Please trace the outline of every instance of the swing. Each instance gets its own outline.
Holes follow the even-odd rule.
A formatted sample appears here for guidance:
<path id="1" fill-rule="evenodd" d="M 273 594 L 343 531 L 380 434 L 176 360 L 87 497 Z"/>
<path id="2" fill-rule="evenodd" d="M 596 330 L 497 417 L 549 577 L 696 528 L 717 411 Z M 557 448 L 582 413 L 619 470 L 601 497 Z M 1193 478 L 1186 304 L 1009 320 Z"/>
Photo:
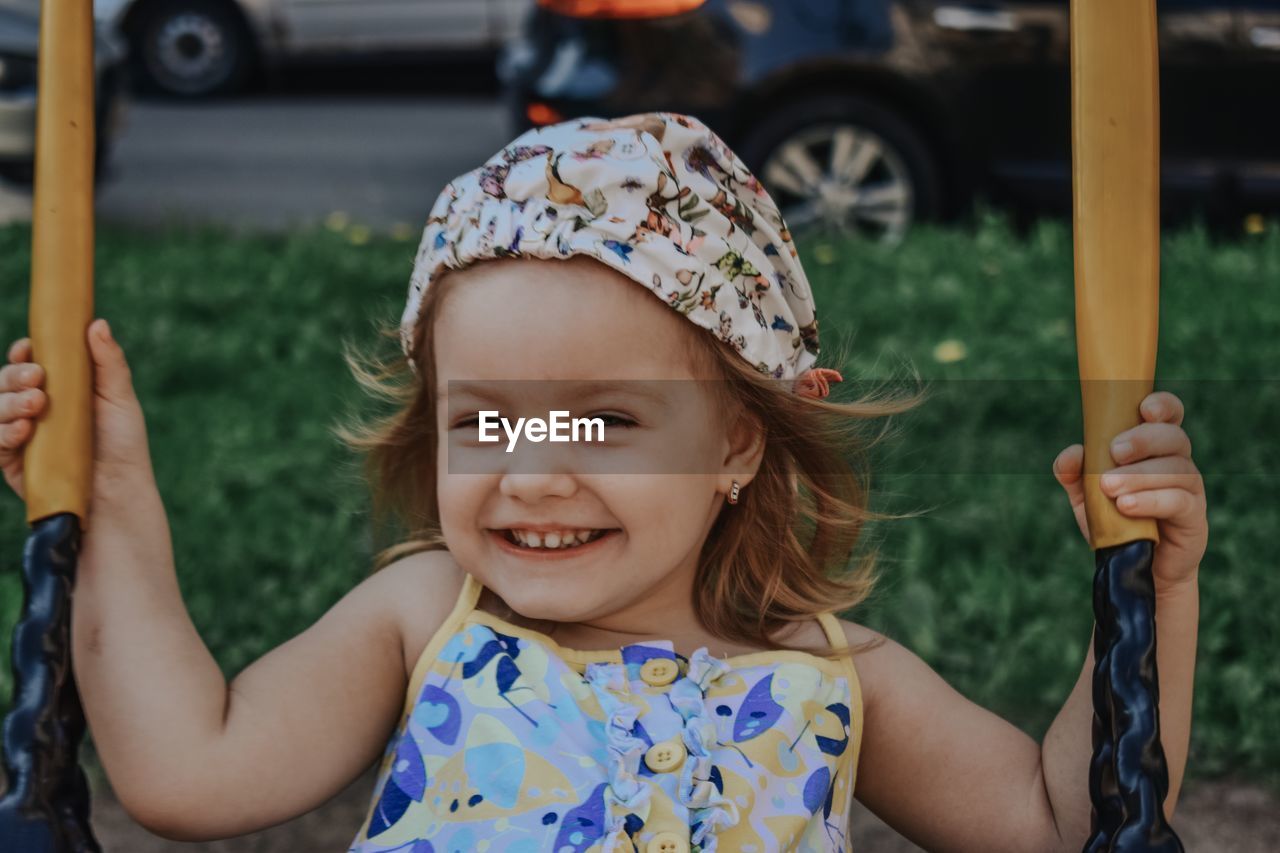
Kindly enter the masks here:
<path id="1" fill-rule="evenodd" d="M 1158 533 L 1155 520 L 1125 518 L 1101 491 L 1099 478 L 1111 465 L 1109 439 L 1139 422 L 1138 405 L 1152 388 L 1157 335 L 1159 231 L 1158 57 L 1154 0 L 1071 0 L 1072 133 L 1077 341 L 1084 413 L 1086 510 L 1095 556 L 1094 752 L 1088 781 L 1094 813 L 1086 851 L 1182 851 L 1181 844 L 1163 816 L 1168 777 L 1159 732 L 1151 560 Z M 45 367 L 51 407 L 25 452 L 27 519 L 32 528 L 23 559 L 24 600 L 13 643 L 14 704 L 4 720 L 4 769 L 9 785 L 0 802 L 0 849 L 36 853 L 100 852 L 89 822 L 89 790 L 76 756 L 86 723 L 70 668 L 70 596 L 92 481 L 92 376 L 84 336 L 93 314 L 93 20 L 90 0 L 43 0 L 41 20 L 30 322 L 34 359 Z"/>

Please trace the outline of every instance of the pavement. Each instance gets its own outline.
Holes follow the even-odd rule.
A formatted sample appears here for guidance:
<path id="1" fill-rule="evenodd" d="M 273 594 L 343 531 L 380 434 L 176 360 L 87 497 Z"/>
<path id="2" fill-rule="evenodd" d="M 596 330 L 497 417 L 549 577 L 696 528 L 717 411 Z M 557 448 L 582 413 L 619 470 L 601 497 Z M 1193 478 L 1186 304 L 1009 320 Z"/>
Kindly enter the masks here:
<path id="1" fill-rule="evenodd" d="M 439 95 L 392 91 L 330 94 L 266 94 L 195 104 L 130 99 L 123 112 L 122 126 L 94 199 L 98 221 L 148 227 L 186 223 L 217 223 L 239 230 L 280 230 L 321 222 L 334 214 L 377 231 L 420 231 L 435 198 L 449 180 L 477 165 L 512 138 L 495 96 L 484 92 Z M 0 184 L 0 223 L 31 220 L 31 192 Z"/>
<path id="2" fill-rule="evenodd" d="M 31 200 L 29 195 L 0 182 L 0 226 L 19 221 L 29 222 L 31 217 Z"/>

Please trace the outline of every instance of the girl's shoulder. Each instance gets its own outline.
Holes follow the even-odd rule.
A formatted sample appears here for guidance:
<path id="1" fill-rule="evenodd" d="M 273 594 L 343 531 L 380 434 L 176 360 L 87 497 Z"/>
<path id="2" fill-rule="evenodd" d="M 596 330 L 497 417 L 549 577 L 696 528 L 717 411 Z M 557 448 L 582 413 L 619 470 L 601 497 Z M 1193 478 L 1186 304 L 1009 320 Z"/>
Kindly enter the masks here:
<path id="1" fill-rule="evenodd" d="M 873 629 L 843 618 L 836 618 L 843 631 L 849 644 L 859 655 L 867 653 L 888 643 L 892 642 L 888 637 Z"/>
<path id="2" fill-rule="evenodd" d="M 411 677 L 415 666 L 429 641 L 450 614 L 461 592 L 466 574 L 447 549 L 439 549 L 410 554 L 386 566 L 380 571 L 394 574 L 391 585 L 395 587 L 393 603 L 402 643 L 406 674 Z"/>
<path id="3" fill-rule="evenodd" d="M 872 740 L 864 741 L 863 754 L 875 753 L 882 741 L 891 741 L 898 736 L 910 737 L 909 729 L 895 724 L 930 708 L 951 708 L 971 704 L 946 682 L 917 654 L 893 639 L 871 628 L 843 619 L 838 619 L 851 648 L 862 694 L 865 728 Z M 897 748 L 890 744 L 890 752 Z"/>

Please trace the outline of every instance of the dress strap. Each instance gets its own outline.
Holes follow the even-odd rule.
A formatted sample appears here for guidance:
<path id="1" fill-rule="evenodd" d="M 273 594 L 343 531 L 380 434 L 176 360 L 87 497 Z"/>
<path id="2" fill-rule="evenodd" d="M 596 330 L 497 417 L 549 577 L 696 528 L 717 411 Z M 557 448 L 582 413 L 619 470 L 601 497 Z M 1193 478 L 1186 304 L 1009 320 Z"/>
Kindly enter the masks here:
<path id="1" fill-rule="evenodd" d="M 452 612 L 448 618 L 450 622 L 460 622 L 462 617 L 474 609 L 484 588 L 482 584 L 469 572 L 465 572 L 464 581 Z"/>
<path id="2" fill-rule="evenodd" d="M 848 648 L 847 638 L 837 618 L 829 611 L 821 612 L 817 617 L 825 632 L 830 645 L 835 649 L 844 649 Z"/>
<path id="3" fill-rule="evenodd" d="M 852 654 L 842 656 L 850 693 L 849 723 L 851 742 L 842 754 L 840 761 L 842 766 L 839 772 L 843 772 L 848 782 L 848 799 L 844 807 L 846 816 L 850 813 L 856 787 L 858 764 L 861 751 L 864 714 L 862 688 Z M 834 649 L 843 650 L 849 649 L 849 644 L 843 628 L 834 613 L 827 611 L 820 613 L 817 617 L 824 627 L 831 645 Z"/>
<path id="4" fill-rule="evenodd" d="M 429 669 L 451 637 L 458 631 L 469 614 L 474 610 L 484 586 L 468 572 L 464 572 L 464 579 L 453 608 L 437 628 L 420 654 L 410 675 L 404 710 L 406 716 L 411 713 Z"/>

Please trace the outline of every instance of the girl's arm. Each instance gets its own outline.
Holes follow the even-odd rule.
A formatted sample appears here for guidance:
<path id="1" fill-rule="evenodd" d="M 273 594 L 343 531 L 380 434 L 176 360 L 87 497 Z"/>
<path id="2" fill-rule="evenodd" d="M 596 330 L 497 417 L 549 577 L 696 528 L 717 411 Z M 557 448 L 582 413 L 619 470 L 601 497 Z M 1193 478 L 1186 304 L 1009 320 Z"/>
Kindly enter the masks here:
<path id="1" fill-rule="evenodd" d="M 906 838 L 931 851 L 1069 851 L 1077 853 L 1087 840 L 1090 827 L 1088 768 L 1092 752 L 1091 645 L 1081 677 L 1041 745 L 1012 724 L 963 697 L 913 652 L 886 637 L 883 645 L 856 658 L 865 698 L 864 729 L 855 790 L 856 798 Z M 1193 586 L 1158 598 L 1156 619 L 1162 742 L 1166 753 L 1171 784 L 1165 813 L 1172 814 L 1186 758 L 1196 631 L 1198 593 Z M 880 635 L 866 628 L 845 623 L 851 645 Z"/>
<path id="2" fill-rule="evenodd" d="M 418 638 L 444 622 L 464 576 L 446 551 L 411 556 L 369 578 L 330 609 L 317 624 L 251 665 L 229 685 L 189 618 L 177 581 L 167 519 L 153 474 L 144 416 L 123 349 L 100 317 L 85 330 L 94 369 L 94 484 L 71 601 L 72 667 L 92 739 L 117 796 L 133 818 L 159 834 L 179 840 L 204 840 L 248 833 L 301 815 L 329 799 L 378 758 L 403 708 L 407 678 L 405 637 Z M 9 364 L 0 369 L 0 467 L 9 486 L 23 496 L 22 452 L 46 406 L 42 368 L 32 361 L 31 341 L 24 337 L 9 347 Z"/>
<path id="3" fill-rule="evenodd" d="M 443 621 L 452 602 L 448 594 L 460 584 L 447 555 L 415 554 L 371 576 L 334 605 L 316 624 L 247 667 L 229 685 L 191 622 L 177 583 L 167 522 L 159 493 L 151 481 L 120 485 L 121 492 L 134 495 L 127 508 L 106 507 L 90 515 L 72 601 L 73 668 L 93 740 L 118 799 L 133 818 L 152 832 L 178 841 L 203 841 L 254 832 L 304 814 L 326 802 L 378 759 L 403 709 L 407 679 L 400 627 L 411 607 L 416 619 Z"/>

